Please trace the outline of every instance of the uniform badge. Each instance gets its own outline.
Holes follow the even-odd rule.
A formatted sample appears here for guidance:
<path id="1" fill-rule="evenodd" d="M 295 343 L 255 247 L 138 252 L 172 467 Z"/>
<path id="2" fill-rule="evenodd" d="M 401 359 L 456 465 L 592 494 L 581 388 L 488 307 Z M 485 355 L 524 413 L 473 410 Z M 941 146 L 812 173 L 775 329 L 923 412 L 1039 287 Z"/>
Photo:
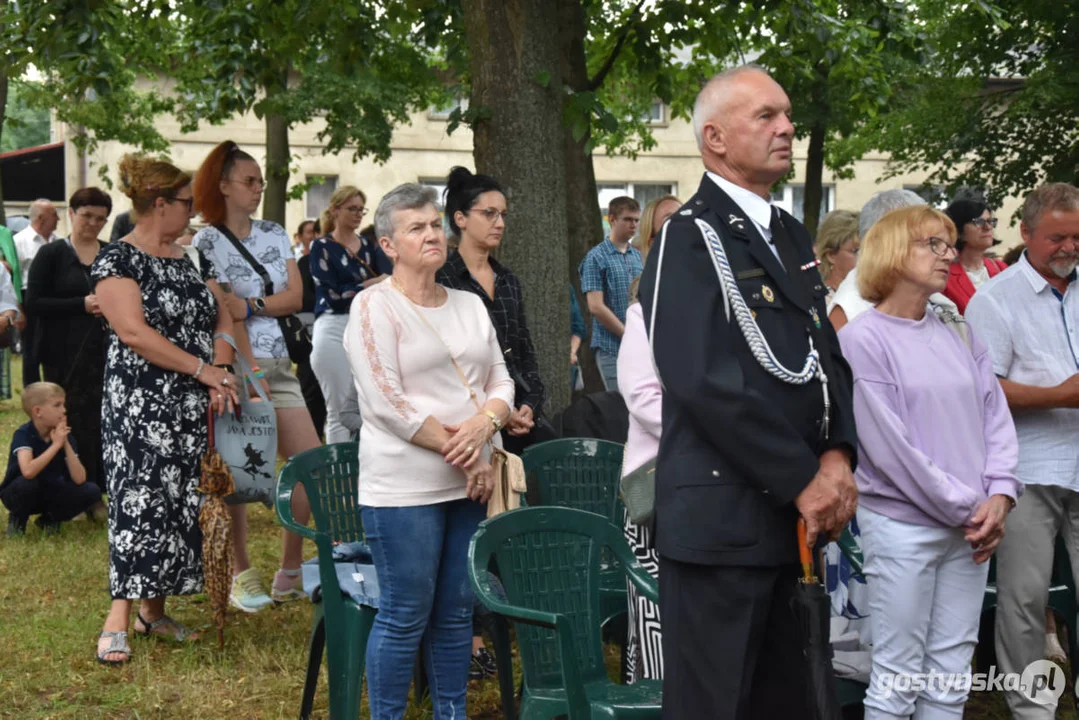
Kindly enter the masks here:
<path id="1" fill-rule="evenodd" d="M 816 308 L 812 308 L 811 311 L 812 317 L 816 328 L 819 329 L 821 328 L 821 323 L 819 315 Z"/>
<path id="2" fill-rule="evenodd" d="M 739 230 L 744 231 L 744 219 L 741 217 L 730 213 L 728 221 L 731 226 Z"/>
<path id="3" fill-rule="evenodd" d="M 770 303 L 774 302 L 775 298 L 773 290 L 767 285 L 763 285 L 761 291 L 763 297 L 766 301 Z"/>

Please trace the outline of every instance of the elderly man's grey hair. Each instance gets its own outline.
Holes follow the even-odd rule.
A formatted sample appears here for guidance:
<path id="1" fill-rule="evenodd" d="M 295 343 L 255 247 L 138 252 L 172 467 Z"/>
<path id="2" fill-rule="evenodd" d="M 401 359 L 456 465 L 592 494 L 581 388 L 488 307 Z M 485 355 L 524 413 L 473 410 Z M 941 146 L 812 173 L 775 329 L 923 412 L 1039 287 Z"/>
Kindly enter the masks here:
<path id="1" fill-rule="evenodd" d="M 870 198 L 862 208 L 859 217 L 859 236 L 864 239 L 869 231 L 883 216 L 892 211 L 906 207 L 927 204 L 923 198 L 911 190 L 905 189 L 890 189 L 879 192 Z"/>
<path id="2" fill-rule="evenodd" d="M 50 200 L 43 198 L 32 201 L 29 207 L 29 219 L 31 223 L 38 219 L 45 211 L 53 208 L 53 204 Z"/>
<path id="3" fill-rule="evenodd" d="M 381 200 L 376 210 L 374 218 L 376 237 L 385 237 L 392 238 L 394 231 L 394 212 L 402 210 L 415 210 L 431 205 L 440 210 L 436 191 L 432 188 L 416 183 L 407 183 L 398 186 L 385 195 Z"/>
<path id="4" fill-rule="evenodd" d="M 728 69 L 712 77 L 702 88 L 695 101 L 692 117 L 692 125 L 698 148 L 703 151 L 703 126 L 718 112 L 724 109 L 727 98 L 727 91 L 732 80 L 747 72 L 759 72 L 768 75 L 767 70 L 758 65 L 750 63 Z"/>

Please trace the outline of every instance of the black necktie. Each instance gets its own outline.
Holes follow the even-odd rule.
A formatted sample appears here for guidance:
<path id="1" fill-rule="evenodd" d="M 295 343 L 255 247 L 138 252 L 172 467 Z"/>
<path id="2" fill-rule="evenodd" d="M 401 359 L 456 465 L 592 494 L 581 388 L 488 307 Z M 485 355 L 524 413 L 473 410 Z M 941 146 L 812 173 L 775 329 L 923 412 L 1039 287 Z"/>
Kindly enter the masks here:
<path id="1" fill-rule="evenodd" d="M 791 284 L 797 296 L 796 301 L 807 308 L 811 302 L 811 296 L 801 269 L 801 264 L 793 243 L 777 211 L 772 209 L 770 228 L 772 239 Z"/>

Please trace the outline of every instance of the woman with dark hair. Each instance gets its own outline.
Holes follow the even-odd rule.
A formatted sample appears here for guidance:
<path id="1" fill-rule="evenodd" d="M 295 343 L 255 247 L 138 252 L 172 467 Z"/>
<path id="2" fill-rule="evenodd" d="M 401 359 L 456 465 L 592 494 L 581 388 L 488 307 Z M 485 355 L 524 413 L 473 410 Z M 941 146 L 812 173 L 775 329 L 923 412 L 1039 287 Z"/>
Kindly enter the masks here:
<path id="1" fill-rule="evenodd" d="M 995 244 L 993 232 L 998 222 L 986 204 L 975 200 L 956 200 L 943 211 L 954 222 L 958 235 L 956 246 L 959 254 L 950 267 L 949 278 L 943 294 L 957 304 L 960 313 L 964 313 L 967 305 L 978 288 L 1006 267 L 1005 263 L 985 256 L 986 251 Z"/>
<path id="2" fill-rule="evenodd" d="M 533 434 L 536 412 L 541 409 L 545 399 L 545 387 L 540 377 L 536 356 L 526 319 L 520 281 L 512 271 L 490 256 L 499 246 L 506 228 L 507 210 L 506 198 L 498 182 L 490 176 L 474 174 L 464 167 L 454 167 L 448 176 L 444 205 L 450 233 L 458 239 L 458 247 L 438 273 L 438 282 L 444 286 L 474 293 L 483 300 L 493 323 L 509 372 L 515 383 L 515 409 L 501 434 L 506 450 L 518 454 L 535 441 Z"/>
<path id="3" fill-rule="evenodd" d="M 39 251 L 29 272 L 26 305 L 28 313 L 42 319 L 35 338 L 37 355 L 42 363 L 45 380 L 60 385 L 66 392 L 66 408 L 71 430 L 89 481 L 104 489 L 104 478 L 101 473 L 101 413 L 105 359 L 105 329 L 99 304 L 90 275 L 91 267 L 105 243 L 97 238 L 107 221 L 113 205 L 110 196 L 96 186 L 77 190 L 70 198 L 68 211 L 71 234 L 65 241 L 46 244 Z"/>
<path id="4" fill-rule="evenodd" d="M 194 181 L 195 206 L 209 225 L 197 234 L 193 244 L 213 261 L 230 313 L 235 320 L 234 333 L 241 352 L 250 353 L 261 367 L 254 370 L 269 393 L 276 411 L 278 453 L 286 459 L 320 444 L 298 380 L 292 370 L 286 342 L 277 319 L 300 311 L 302 300 L 302 284 L 286 230 L 276 223 L 251 218 L 260 204 L 265 183 L 258 162 L 230 140 L 216 146 L 199 168 Z M 245 505 L 231 505 L 235 576 L 229 602 L 236 608 L 253 614 L 275 601 L 282 602 L 303 597 L 300 565 L 302 561 L 302 536 L 284 531 L 282 559 L 271 588 L 272 597 L 265 591 L 256 569 L 251 567 L 246 548 L 247 520 Z M 307 523 L 310 512 L 305 493 L 294 494 L 294 515 L 299 523 Z M 273 287 L 268 290 L 260 274 L 265 273 Z"/>

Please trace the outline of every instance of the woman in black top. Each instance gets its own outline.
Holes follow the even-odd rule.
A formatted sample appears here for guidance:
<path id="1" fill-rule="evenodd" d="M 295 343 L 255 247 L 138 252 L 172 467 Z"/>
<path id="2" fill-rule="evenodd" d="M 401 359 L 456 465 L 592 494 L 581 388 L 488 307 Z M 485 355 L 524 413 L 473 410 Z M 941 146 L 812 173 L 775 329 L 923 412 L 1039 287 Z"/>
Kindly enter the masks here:
<path id="1" fill-rule="evenodd" d="M 439 283 L 451 288 L 472 292 L 483 300 L 490 316 L 509 372 L 515 383 L 515 407 L 502 433 L 505 450 L 518 454 L 536 440 L 533 433 L 536 413 L 541 410 L 545 397 L 545 387 L 539 375 L 537 360 L 526 320 L 520 282 L 512 271 L 499 263 L 489 255 L 499 246 L 506 227 L 507 207 L 505 196 L 496 180 L 489 176 L 473 174 L 464 167 L 454 167 L 448 177 L 444 205 L 451 232 L 458 240 L 457 252 L 452 253 L 438 275 Z"/>
<path id="2" fill-rule="evenodd" d="M 95 186 L 77 190 L 69 200 L 70 237 L 47 244 L 40 249 L 31 268 L 25 302 L 28 314 L 41 319 L 35 341 L 46 379 L 65 388 L 68 421 L 89 480 L 103 487 L 104 480 L 101 474 L 101 414 L 104 368 L 105 329 L 99 306 L 90 281 L 90 268 L 104 244 L 97 238 L 111 213 L 112 203 L 109 195 Z"/>

